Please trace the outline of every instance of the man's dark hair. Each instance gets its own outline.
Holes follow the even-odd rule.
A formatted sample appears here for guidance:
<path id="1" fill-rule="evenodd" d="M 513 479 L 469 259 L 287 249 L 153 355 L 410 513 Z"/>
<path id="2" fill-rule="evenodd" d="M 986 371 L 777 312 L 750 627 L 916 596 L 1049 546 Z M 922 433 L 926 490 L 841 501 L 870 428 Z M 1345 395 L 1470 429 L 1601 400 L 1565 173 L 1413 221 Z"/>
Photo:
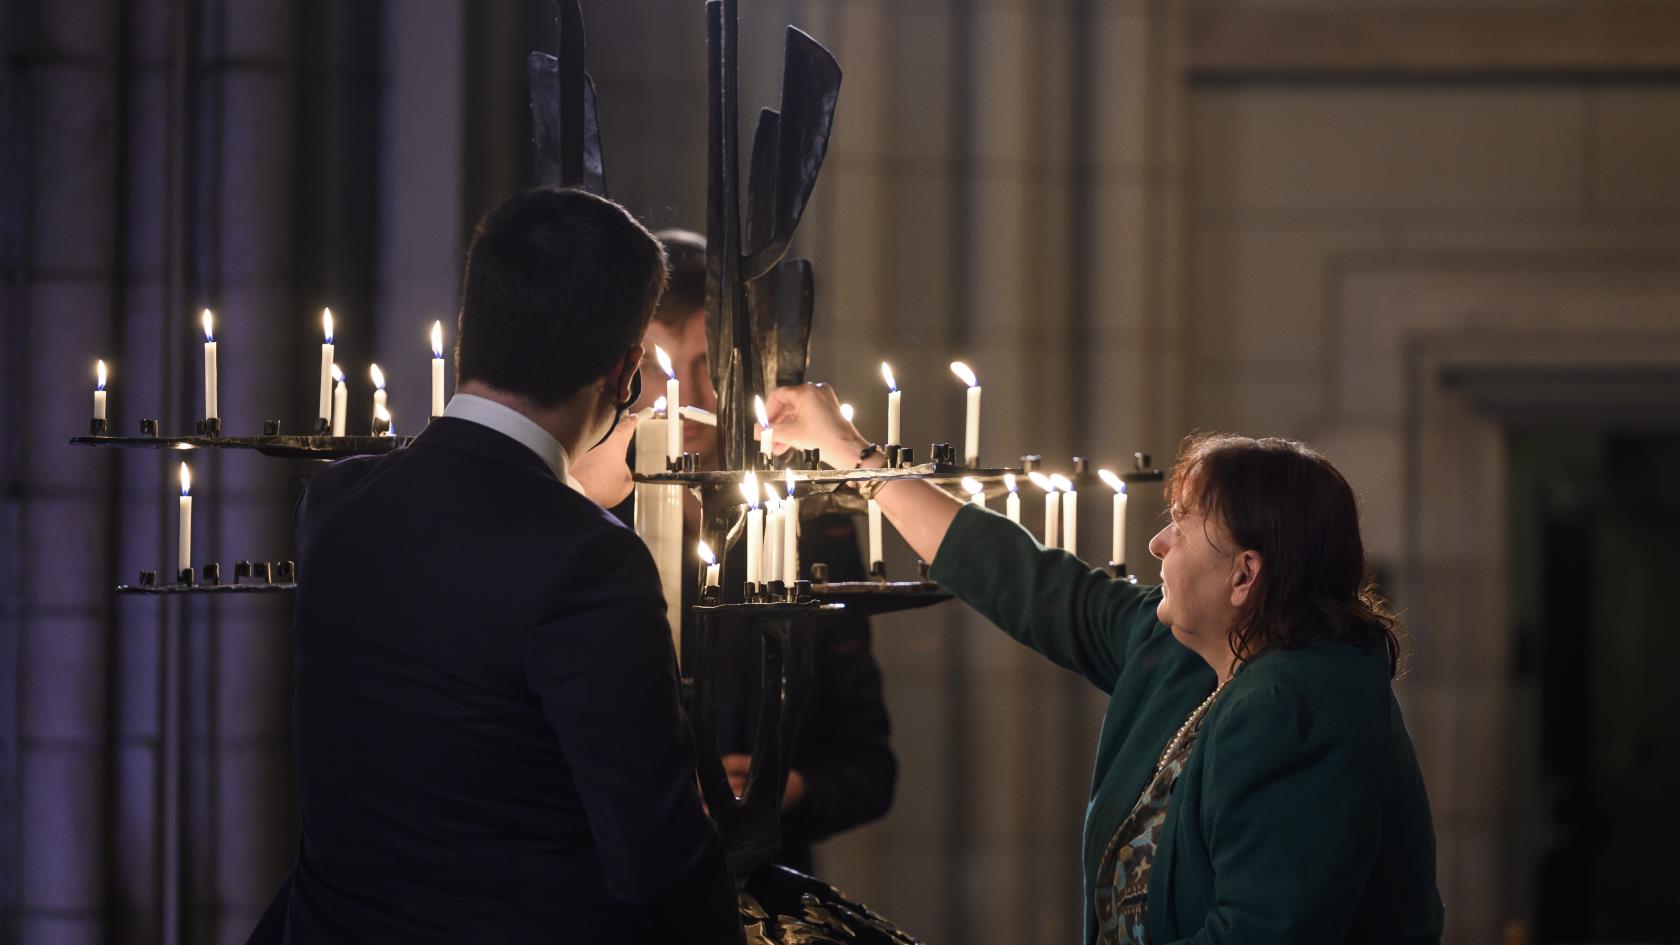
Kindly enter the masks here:
<path id="1" fill-rule="evenodd" d="M 667 258 L 667 289 L 653 317 L 663 325 L 678 327 L 706 306 L 706 242 L 704 237 L 694 232 L 681 229 L 665 229 L 655 234 L 664 247 Z"/>
<path id="2" fill-rule="evenodd" d="M 583 191 L 548 187 L 521 192 L 488 213 L 479 223 L 468 252 L 456 353 L 458 383 L 473 380 L 528 398 L 540 407 L 553 407 L 611 370 L 616 359 L 642 337 L 665 286 L 665 258 L 660 243 L 619 204 Z"/>

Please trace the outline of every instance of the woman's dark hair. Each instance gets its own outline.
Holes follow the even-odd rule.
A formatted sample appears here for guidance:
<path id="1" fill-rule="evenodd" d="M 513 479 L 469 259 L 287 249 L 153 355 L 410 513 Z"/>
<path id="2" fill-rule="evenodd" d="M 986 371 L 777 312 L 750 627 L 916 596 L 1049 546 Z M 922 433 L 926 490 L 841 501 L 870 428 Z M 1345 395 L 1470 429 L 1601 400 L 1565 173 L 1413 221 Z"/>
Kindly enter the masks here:
<path id="1" fill-rule="evenodd" d="M 1381 643 L 1387 650 L 1391 677 L 1399 675 L 1404 653 L 1404 629 L 1400 620 L 1374 588 L 1362 543 L 1356 497 L 1348 482 L 1325 457 L 1301 443 L 1279 438 L 1253 438 L 1217 433 L 1196 433 L 1185 438 L 1166 489 L 1168 502 L 1197 510 L 1207 520 L 1220 522 L 1239 548 L 1257 551 L 1263 560 L 1256 584 L 1238 614 L 1230 636 L 1231 650 L 1244 662 L 1270 649 L 1295 649 L 1328 639 L 1369 646 Z"/>
<path id="2" fill-rule="evenodd" d="M 474 380 L 528 398 L 539 406 L 552 407 L 607 373 L 628 348 L 640 341 L 665 286 L 665 257 L 660 243 L 619 204 L 583 191 L 548 187 L 521 192 L 488 213 L 478 225 L 468 252 L 456 353 L 458 382 Z"/>
<path id="3" fill-rule="evenodd" d="M 653 318 L 666 326 L 679 327 L 696 313 L 704 309 L 706 304 L 706 239 L 693 231 L 678 229 L 664 229 L 655 234 L 664 247 L 667 258 L 667 287 Z"/>

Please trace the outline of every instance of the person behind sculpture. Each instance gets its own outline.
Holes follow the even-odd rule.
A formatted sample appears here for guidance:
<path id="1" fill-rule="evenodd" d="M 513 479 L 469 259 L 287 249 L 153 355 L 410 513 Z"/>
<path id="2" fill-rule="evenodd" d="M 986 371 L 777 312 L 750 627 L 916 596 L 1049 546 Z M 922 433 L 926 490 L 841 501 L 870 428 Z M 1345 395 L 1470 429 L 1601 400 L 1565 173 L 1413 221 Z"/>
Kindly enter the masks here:
<path id="1" fill-rule="evenodd" d="M 823 623 L 816 629 L 812 691 L 793 749 L 783 800 L 782 844 L 775 861 L 806 873 L 812 870 L 812 843 L 884 816 L 892 803 L 897 774 L 879 668 L 872 652 L 869 619 L 849 616 Z M 705 308 L 705 239 L 687 230 L 665 230 L 657 233 L 668 256 L 668 286 L 645 335 L 643 400 L 649 403 L 664 390 L 665 376 L 650 353 L 656 343 L 672 357 L 685 403 L 715 412 L 717 398 L 709 374 Z M 756 720 L 760 677 L 758 637 L 746 621 L 725 622 L 718 642 L 719 736 L 725 770 L 737 792 L 744 790 Z M 853 522 L 844 515 L 827 515 L 805 521 L 799 535 L 799 560 L 804 577 L 814 561 L 828 564 L 832 581 L 867 579 Z M 689 420 L 684 425 L 684 451 L 700 454 L 701 469 L 717 468 L 717 428 Z M 724 565 L 726 598 L 738 601 L 745 567 L 745 542 L 737 542 L 729 551 Z M 685 573 L 698 573 L 699 502 L 686 501 Z M 697 583 L 684 584 L 684 665 L 692 665 L 694 637 L 690 607 L 698 601 Z M 631 521 L 632 502 L 613 510 L 623 521 Z"/>
<path id="2" fill-rule="evenodd" d="M 742 942 L 735 892 L 718 832 L 703 812 L 656 569 L 643 543 L 599 506 L 564 483 L 572 460 L 598 444 L 622 458 L 626 436 L 607 438 L 634 397 L 643 333 L 664 285 L 664 257 L 659 243 L 618 205 L 580 191 L 543 188 L 514 196 L 483 218 L 469 249 L 457 343 L 457 396 L 405 450 L 338 462 L 315 474 L 299 507 L 294 730 L 303 827 L 297 863 L 253 941 L 327 942 Z"/>
<path id="3" fill-rule="evenodd" d="M 1417 760 L 1391 688 L 1403 650 L 1401 623 L 1368 588 L 1355 496 L 1327 459 L 1291 440 L 1202 434 L 1186 438 L 1169 482 L 1170 520 L 1149 543 L 1163 570 L 1160 587 L 1140 587 L 1088 567 L 1066 551 L 1046 549 L 1006 517 L 950 497 L 926 482 L 900 481 L 879 488 L 879 505 L 912 547 L 932 562 L 932 577 L 1024 644 L 1094 683 L 1111 696 L 1097 751 L 1084 843 L 1085 941 L 1109 943 L 1437 943 L 1443 930 L 1431 816 Z M 768 402 L 778 440 L 879 466 L 880 454 L 841 417 L 831 388 L 809 385 L 775 391 Z"/>

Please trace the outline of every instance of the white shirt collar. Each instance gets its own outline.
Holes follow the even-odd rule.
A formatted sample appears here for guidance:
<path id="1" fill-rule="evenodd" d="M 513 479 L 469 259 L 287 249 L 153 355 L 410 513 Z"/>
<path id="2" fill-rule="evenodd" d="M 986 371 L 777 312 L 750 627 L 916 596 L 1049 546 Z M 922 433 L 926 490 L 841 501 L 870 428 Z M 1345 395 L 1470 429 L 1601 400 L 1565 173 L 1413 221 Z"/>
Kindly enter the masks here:
<path id="1" fill-rule="evenodd" d="M 569 474 L 569 459 L 563 447 L 557 439 L 528 417 L 518 411 L 489 399 L 474 395 L 457 393 L 452 397 L 445 410 L 444 416 L 473 422 L 512 438 L 535 453 L 554 474 L 557 479 L 582 493 L 582 486 Z"/>

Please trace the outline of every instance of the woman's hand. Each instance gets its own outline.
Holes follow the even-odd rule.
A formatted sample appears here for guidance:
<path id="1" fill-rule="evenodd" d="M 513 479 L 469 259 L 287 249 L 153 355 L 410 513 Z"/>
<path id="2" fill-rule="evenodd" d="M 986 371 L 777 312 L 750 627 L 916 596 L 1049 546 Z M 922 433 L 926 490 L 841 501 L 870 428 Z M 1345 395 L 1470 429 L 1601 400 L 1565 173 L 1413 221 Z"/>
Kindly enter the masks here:
<path id="1" fill-rule="evenodd" d="M 779 388 L 771 392 L 766 402 L 767 414 L 779 452 L 788 447 L 803 449 L 819 448 L 828 464 L 837 468 L 850 468 L 856 464 L 855 456 L 870 443 L 841 415 L 839 401 L 831 387 L 818 383 Z"/>
<path id="2" fill-rule="evenodd" d="M 636 414 L 630 414 L 621 419 L 609 437 L 598 446 L 579 457 L 571 463 L 570 474 L 580 484 L 585 495 L 604 508 L 610 508 L 624 501 L 630 494 L 635 483 L 627 459 L 630 444 L 640 419 Z"/>

